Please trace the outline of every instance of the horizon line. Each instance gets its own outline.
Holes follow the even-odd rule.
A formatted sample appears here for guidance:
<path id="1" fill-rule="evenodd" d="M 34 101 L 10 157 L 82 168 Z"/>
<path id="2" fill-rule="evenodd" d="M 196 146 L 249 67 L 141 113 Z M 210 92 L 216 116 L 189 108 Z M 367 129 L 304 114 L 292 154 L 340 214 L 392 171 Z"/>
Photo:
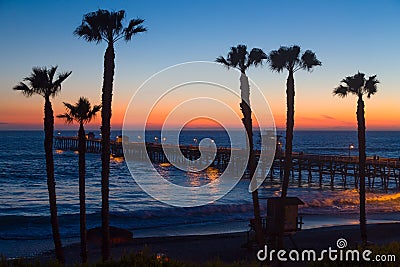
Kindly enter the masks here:
<path id="1" fill-rule="evenodd" d="M 303 128 L 298 129 L 294 129 L 294 131 L 333 131 L 331 132 L 338 131 L 357 132 L 357 129 L 342 129 L 320 128 L 309 128 L 311 129 Z M 18 128 L 20 129 L 0 129 L 0 132 L 9 132 L 13 131 L 18 132 L 20 131 L 41 132 L 44 130 L 40 129 Z M 226 129 L 216 128 L 192 128 L 188 129 L 183 130 L 185 131 L 223 131 Z M 400 132 L 400 129 L 367 129 L 366 132 L 375 132 L 379 131 L 390 132 Z M 54 129 L 54 132 L 77 132 L 77 130 L 69 129 Z M 96 129 L 92 128 L 85 128 L 85 132 L 91 131 L 95 131 L 100 132 L 101 130 L 97 128 Z M 243 129 L 237 128 L 227 128 L 229 130 L 238 131 Z M 161 129 L 146 129 L 146 131 L 161 131 Z M 285 132 L 287 129 L 276 129 L 276 132 Z M 111 128 L 111 131 L 122 131 L 122 128 L 118 128 L 114 129 Z M 140 131 L 143 129 L 131 129 L 125 131 Z M 167 129 L 163 131 L 175 131 L 180 129 Z M 260 130 L 256 128 L 253 128 L 254 133 Z"/>

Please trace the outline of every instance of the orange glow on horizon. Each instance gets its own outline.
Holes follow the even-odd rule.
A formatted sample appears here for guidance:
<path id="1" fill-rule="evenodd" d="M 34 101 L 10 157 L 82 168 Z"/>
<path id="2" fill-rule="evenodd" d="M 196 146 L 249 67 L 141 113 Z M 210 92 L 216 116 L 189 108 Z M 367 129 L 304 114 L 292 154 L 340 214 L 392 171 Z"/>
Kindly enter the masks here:
<path id="1" fill-rule="evenodd" d="M 357 122 L 355 116 L 348 116 L 331 118 L 322 116 L 301 116 L 300 114 L 296 114 L 295 119 L 295 129 L 316 129 L 339 130 L 357 130 Z M 13 129 L 13 125 L 19 129 L 43 129 L 43 113 L 37 112 L 25 113 L 21 111 L 8 116 L 3 116 L 2 120 L 0 123 L 0 129 Z M 392 115 L 393 116 L 385 116 L 382 120 L 382 115 L 376 116 L 372 116 L 366 119 L 366 123 L 367 129 L 374 130 L 400 130 L 400 119 Z M 216 128 L 216 123 L 206 119 L 199 119 L 193 121 L 185 127 L 196 128 Z M 122 127 L 124 112 L 113 111 L 113 115 L 111 121 L 112 129 L 121 129 Z M 286 124 L 286 116 L 279 114 L 274 116 L 275 120 L 276 128 L 284 129 Z M 156 118 L 158 119 L 149 120 L 147 126 L 150 128 L 155 128 L 159 129 L 163 126 L 163 117 L 161 116 Z M 78 125 L 67 125 L 59 119 L 55 118 L 55 129 L 77 129 Z M 93 129 L 100 128 L 101 122 L 100 115 L 95 121 L 85 126 L 88 129 Z M 237 128 L 242 127 L 242 124 L 232 122 L 224 124 L 229 128 Z M 21 115 L 17 116 L 19 112 Z"/>
<path id="2" fill-rule="evenodd" d="M 313 109 L 313 105 L 307 106 L 302 105 L 296 106 L 295 115 L 295 129 L 305 130 L 309 129 L 336 130 L 357 130 L 357 124 L 355 110 L 355 106 L 349 106 L 334 110 L 329 115 L 317 114 L 318 108 Z M 11 102 L 7 102 L 2 108 L 2 113 L 0 121 L 0 129 L 32 129 L 39 130 L 43 129 L 43 101 L 39 98 L 31 98 L 35 101 L 25 101 L 22 97 L 20 108 L 16 108 Z M 391 105 L 382 105 L 385 103 L 380 103 L 372 107 L 373 101 L 371 101 L 370 105 L 366 106 L 366 122 L 367 130 L 400 130 L 400 118 L 393 111 Z M 160 129 L 168 113 L 170 107 L 164 106 L 151 114 L 148 120 L 147 127 Z M 123 122 L 127 105 L 117 105 L 113 104 L 111 123 L 113 129 L 121 129 Z M 204 119 L 191 121 L 187 127 L 194 128 L 218 128 L 214 122 Z M 275 111 L 274 116 L 276 127 L 280 129 L 284 129 L 286 125 L 286 116 L 285 111 L 280 109 Z M 55 118 L 55 129 L 77 129 L 77 124 L 71 125 L 66 125 L 61 119 Z M 95 120 L 86 126 L 87 129 L 99 129 L 101 124 L 101 116 L 99 113 Z M 226 127 L 231 128 L 237 128 L 242 127 L 241 121 L 232 121 L 230 122 L 224 122 Z M 57 102 L 53 107 L 55 116 L 65 111 L 62 104 Z M 241 119 L 243 117 L 238 106 L 235 111 Z M 253 124 L 256 121 L 253 117 Z"/>

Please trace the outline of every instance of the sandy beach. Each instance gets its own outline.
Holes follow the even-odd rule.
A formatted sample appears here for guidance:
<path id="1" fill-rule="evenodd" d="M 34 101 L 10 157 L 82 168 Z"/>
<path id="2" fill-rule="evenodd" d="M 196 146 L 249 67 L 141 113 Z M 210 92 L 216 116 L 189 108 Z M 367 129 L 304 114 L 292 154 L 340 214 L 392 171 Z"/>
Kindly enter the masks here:
<path id="1" fill-rule="evenodd" d="M 247 232 L 240 232 L 236 233 L 207 235 L 180 236 L 162 237 L 138 238 L 126 243 L 112 246 L 112 259 L 118 259 L 125 253 L 129 253 L 143 251 L 147 251 L 152 254 L 156 254 L 161 253 L 172 259 L 196 263 L 203 263 L 214 260 L 220 260 L 224 262 L 246 261 L 247 262 L 257 261 L 256 256 L 257 251 L 244 248 L 241 246 L 246 243 L 247 237 Z M 289 238 L 285 238 L 285 243 L 286 249 L 294 249 L 296 245 L 299 250 L 306 249 L 313 249 L 320 251 L 329 247 L 336 248 L 336 243 L 339 238 L 343 238 L 347 240 L 347 247 L 351 248 L 360 243 L 359 225 L 348 225 L 344 226 L 325 227 L 305 230 L 296 233 L 293 237 L 295 245 L 291 242 Z M 368 240 L 374 244 L 388 244 L 394 241 L 400 242 L 400 223 L 386 223 L 382 224 L 368 224 Z M 79 262 L 79 244 L 73 244 L 65 248 L 67 263 L 71 264 Z M 100 247 L 92 243 L 89 248 L 89 262 L 96 262 L 100 260 Z M 52 251 L 38 256 L 41 260 L 45 261 L 54 257 Z"/>

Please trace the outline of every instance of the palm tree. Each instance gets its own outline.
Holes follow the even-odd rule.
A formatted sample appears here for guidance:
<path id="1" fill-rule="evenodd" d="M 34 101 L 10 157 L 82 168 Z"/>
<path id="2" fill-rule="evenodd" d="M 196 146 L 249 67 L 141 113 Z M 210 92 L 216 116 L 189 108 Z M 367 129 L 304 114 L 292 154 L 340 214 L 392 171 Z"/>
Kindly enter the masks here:
<path id="1" fill-rule="evenodd" d="M 282 197 L 286 197 L 288 188 L 289 178 L 292 162 L 292 147 L 294 123 L 294 100 L 295 94 L 294 73 L 299 70 L 305 70 L 310 71 L 314 68 L 312 67 L 321 65 L 321 62 L 316 57 L 315 53 L 309 50 L 305 51 L 300 58 L 300 47 L 296 45 L 289 47 L 282 46 L 277 50 L 270 51 L 269 58 L 271 71 L 282 72 L 286 69 L 288 72 L 288 76 L 286 85 L 287 105 L 286 139 L 285 154 L 284 177 L 282 187 Z"/>
<path id="2" fill-rule="evenodd" d="M 333 94 L 343 98 L 351 94 L 358 96 L 356 116 L 357 116 L 358 132 L 359 161 L 359 186 L 360 208 L 360 224 L 361 238 L 364 245 L 366 245 L 367 241 L 366 216 L 365 205 L 365 176 L 366 154 L 366 139 L 365 134 L 366 128 L 365 123 L 364 102 L 363 97 L 365 94 L 369 98 L 377 92 L 377 84 L 380 82 L 376 79 L 376 75 L 369 77 L 367 81 L 365 78 L 365 74 L 359 72 L 353 76 L 349 76 L 343 79 L 338 87 L 334 89 Z"/>
<path id="3" fill-rule="evenodd" d="M 100 105 L 96 105 L 92 108 L 90 103 L 87 98 L 81 97 L 78 102 L 74 105 L 64 102 L 66 109 L 66 113 L 56 116 L 59 118 L 65 119 L 66 123 L 71 124 L 75 121 L 79 124 L 78 139 L 79 165 L 79 189 L 80 211 L 80 227 L 81 249 L 81 257 L 82 263 L 87 263 L 87 239 L 86 218 L 85 195 L 85 174 L 86 170 L 85 165 L 86 141 L 85 134 L 84 125 L 90 122 L 95 117 L 97 112 L 100 111 L 101 107 Z"/>
<path id="4" fill-rule="evenodd" d="M 277 50 L 270 51 L 269 57 L 270 69 L 277 72 L 282 72 L 286 69 L 288 72 L 288 76 L 286 85 L 287 105 L 286 137 L 284 167 L 284 176 L 282 184 L 282 189 L 281 198 L 286 199 L 289 182 L 289 178 L 292 165 L 292 147 L 294 123 L 294 101 L 295 94 L 294 73 L 299 70 L 305 70 L 310 71 L 314 68 L 312 67 L 321 65 L 321 62 L 316 57 L 315 53 L 310 50 L 305 51 L 300 58 L 300 47 L 296 45 L 289 47 L 282 46 Z M 284 230 L 285 212 L 285 206 L 283 202 L 279 210 L 278 216 L 282 222 L 279 226 L 279 233 L 278 246 L 282 246 L 283 239 L 282 238 Z"/>
<path id="5" fill-rule="evenodd" d="M 101 181 L 102 187 L 102 255 L 103 261 L 109 259 L 110 249 L 109 216 L 109 191 L 110 131 L 111 108 L 113 84 L 115 65 L 114 59 L 115 59 L 114 45 L 118 40 L 123 39 L 129 42 L 133 36 L 139 33 L 147 31 L 141 24 L 145 21 L 142 19 L 131 19 L 127 27 L 123 27 L 122 22 L 125 17 L 125 10 L 116 11 L 98 10 L 84 15 L 81 25 L 74 30 L 74 35 L 82 38 L 89 42 L 99 43 L 103 41 L 107 42 L 107 48 L 104 57 L 104 68 L 102 94 L 102 109 L 101 113 L 102 123 L 101 127 L 102 141 L 102 151 L 101 155 L 102 163 L 102 179 Z"/>
<path id="6" fill-rule="evenodd" d="M 33 95 L 39 95 L 45 98 L 44 113 L 44 132 L 45 134 L 44 145 L 46 161 L 47 181 L 48 190 L 49 194 L 50 214 L 55 251 L 57 260 L 61 262 L 65 262 L 63 250 L 59 230 L 59 226 L 57 214 L 56 195 L 54 172 L 53 147 L 54 116 L 50 97 L 55 97 L 61 90 L 61 84 L 69 77 L 72 72 L 66 72 L 58 74 L 57 78 L 53 80 L 57 70 L 57 66 L 48 68 L 46 67 L 35 67 L 32 69 L 32 73 L 12 89 L 21 91 L 23 95 L 29 97 Z"/>
<path id="7" fill-rule="evenodd" d="M 250 177 L 253 177 L 256 167 L 256 160 L 253 147 L 254 147 L 253 140 L 252 120 L 251 116 L 252 112 L 250 102 L 250 91 L 248 79 L 246 72 L 249 67 L 262 65 L 263 60 L 267 59 L 267 56 L 262 49 L 254 48 L 248 53 L 246 45 L 238 45 L 235 47 L 231 47 L 226 59 L 222 55 L 216 59 L 216 62 L 222 64 L 228 68 L 235 68 L 241 71 L 240 83 L 241 95 L 241 101 L 240 105 L 243 116 L 242 121 L 246 130 L 248 138 L 249 157 L 248 166 Z M 264 242 L 264 238 L 262 228 L 258 195 L 258 191 L 253 183 L 252 185 L 252 195 L 255 223 L 255 229 L 258 243 L 261 247 Z M 251 180 L 255 182 L 255 179 Z"/>

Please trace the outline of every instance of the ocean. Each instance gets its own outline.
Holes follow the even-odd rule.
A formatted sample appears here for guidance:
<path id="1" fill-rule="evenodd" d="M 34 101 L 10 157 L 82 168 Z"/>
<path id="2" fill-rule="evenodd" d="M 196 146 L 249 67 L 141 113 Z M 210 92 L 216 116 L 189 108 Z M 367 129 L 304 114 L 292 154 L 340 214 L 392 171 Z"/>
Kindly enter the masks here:
<path id="1" fill-rule="evenodd" d="M 8 257 L 31 256 L 53 248 L 50 223 L 43 143 L 43 131 L 0 131 L 0 253 Z M 135 237 L 183 235 L 244 231 L 248 229 L 248 222 L 252 215 L 252 206 L 251 195 L 248 191 L 249 180 L 241 180 L 234 189 L 221 199 L 205 206 L 186 208 L 169 206 L 154 199 L 148 195 L 136 184 L 129 171 L 124 160 L 116 158 L 111 160 L 110 181 L 110 215 L 111 225 L 124 228 L 133 231 Z M 308 186 L 298 187 L 298 183 L 291 183 L 288 196 L 299 196 L 306 204 L 300 208 L 305 228 L 358 223 L 358 192 L 351 188 L 343 189 L 339 185 L 333 188 Z M 54 156 L 57 199 L 61 235 L 64 245 L 79 241 L 78 158 L 77 152 L 55 150 Z M 294 138 L 294 151 L 317 154 L 344 155 L 357 155 L 357 149 L 349 149 L 349 144 L 357 145 L 357 133 L 352 131 L 296 131 Z M 400 221 L 400 192 L 392 190 L 387 191 L 375 190 L 367 193 L 367 217 L 369 222 Z M 87 220 L 88 228 L 99 226 L 101 222 L 100 213 L 101 205 L 100 178 L 101 162 L 99 154 L 87 154 L 86 190 L 87 194 Z M 375 156 L 396 158 L 400 157 L 400 132 L 390 131 L 367 132 L 367 156 Z M 208 183 L 208 175 L 192 175 L 170 166 L 154 166 L 174 183 L 190 186 Z M 188 130 L 180 138 L 181 144 L 191 144 L 207 137 L 213 139 L 216 145 L 222 147 L 229 147 L 229 139 L 224 131 L 194 131 Z M 279 196 L 279 182 L 264 184 L 260 190 L 260 196 L 266 197 Z M 139 163 L 134 170 L 136 175 L 148 176 L 150 167 Z M 77 135 L 75 131 L 59 131 L 54 135 L 69 136 Z M 160 132 L 154 131 L 148 133 L 147 140 L 153 140 Z M 266 201 L 261 199 L 261 209 L 265 213 Z M 111 138 L 114 138 L 122 132 L 114 131 Z M 255 143 L 260 139 L 256 134 Z"/>

